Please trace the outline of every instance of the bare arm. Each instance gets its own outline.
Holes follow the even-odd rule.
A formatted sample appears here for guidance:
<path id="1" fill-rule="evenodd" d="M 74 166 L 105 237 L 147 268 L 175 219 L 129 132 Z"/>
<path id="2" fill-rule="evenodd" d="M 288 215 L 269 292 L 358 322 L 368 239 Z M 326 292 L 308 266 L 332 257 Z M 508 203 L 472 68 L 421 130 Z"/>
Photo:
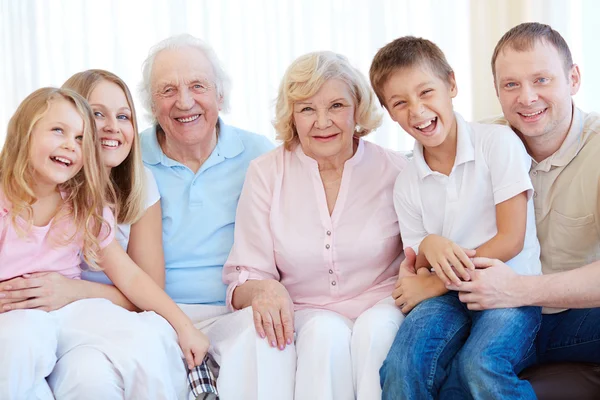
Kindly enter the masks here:
<path id="1" fill-rule="evenodd" d="M 160 200 L 146 210 L 142 218 L 132 225 L 127 252 L 131 259 L 135 263 L 163 289 L 165 282 L 165 273 L 164 256 L 162 244 L 162 220 Z M 112 285 L 83 280 L 73 280 L 69 291 L 71 299 L 69 302 L 87 298 L 104 298 L 130 311 L 140 311 L 119 289 Z"/>
<path id="2" fill-rule="evenodd" d="M 496 205 L 496 219 L 498 233 L 488 241 L 476 249 L 476 253 L 478 257 L 495 258 L 505 262 L 513 258 L 521 252 L 523 248 L 526 230 L 527 216 L 527 193 L 523 192 L 503 202 Z"/>
<path id="3" fill-rule="evenodd" d="M 519 276 L 519 283 L 517 287 L 519 291 L 518 297 L 522 299 L 523 304 L 557 308 L 591 308 L 600 307 L 600 291 L 597 286 L 600 282 L 600 260 L 595 262 L 573 270 L 553 274 L 534 276 Z"/>

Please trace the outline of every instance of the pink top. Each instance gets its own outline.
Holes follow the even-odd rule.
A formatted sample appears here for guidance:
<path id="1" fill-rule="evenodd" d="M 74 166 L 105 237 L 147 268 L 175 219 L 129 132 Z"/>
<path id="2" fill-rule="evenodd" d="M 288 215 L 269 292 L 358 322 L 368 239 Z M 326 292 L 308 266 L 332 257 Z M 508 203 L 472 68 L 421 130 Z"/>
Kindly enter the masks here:
<path id="1" fill-rule="evenodd" d="M 10 206 L 0 192 L 0 281 L 14 278 L 27 273 L 42 272 L 57 272 L 69 278 L 79 278 L 81 274 L 80 266 L 80 252 L 82 245 L 81 237 L 64 245 L 61 241 L 64 233 L 68 232 L 67 239 L 73 230 L 71 219 L 63 219 L 55 224 L 50 231 L 53 220 L 47 225 L 40 227 L 33 225 L 26 236 L 20 236 L 12 223 L 8 213 Z M 104 208 L 103 216 L 111 228 L 108 233 L 103 229 L 100 235 L 102 239 L 100 244 L 101 248 L 105 247 L 114 239 L 114 218 L 109 208 Z M 26 223 L 21 219 L 17 220 L 23 223 L 23 229 L 26 229 Z"/>
<path id="2" fill-rule="evenodd" d="M 316 161 L 305 155 L 300 146 L 289 152 L 281 146 L 251 162 L 237 208 L 234 245 L 223 270 L 223 281 L 228 284 L 227 303 L 230 308 L 233 290 L 248 279 L 277 279 L 286 287 L 297 310 L 311 308 L 331 310 L 353 319 L 382 299 L 390 296 L 397 276 L 402 247 L 397 218 L 393 203 L 393 189 L 396 178 L 406 163 L 406 159 L 400 154 L 359 139 L 356 154 L 345 163 L 340 189 L 333 213 L 329 215 L 325 194 Z"/>

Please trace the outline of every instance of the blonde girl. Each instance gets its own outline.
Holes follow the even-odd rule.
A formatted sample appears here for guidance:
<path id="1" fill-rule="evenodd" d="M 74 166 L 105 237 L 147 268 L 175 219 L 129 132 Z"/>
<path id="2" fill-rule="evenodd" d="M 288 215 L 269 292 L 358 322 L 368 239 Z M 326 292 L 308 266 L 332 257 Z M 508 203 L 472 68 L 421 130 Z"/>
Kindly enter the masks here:
<path id="1" fill-rule="evenodd" d="M 143 368 L 144 359 L 130 360 L 128 349 L 158 345 L 160 341 L 142 340 L 131 333 L 130 318 L 121 318 L 118 330 L 110 329 L 111 319 L 120 317 L 118 312 L 131 314 L 105 299 L 87 299 L 76 301 L 54 311 L 45 312 L 48 307 L 33 302 L 23 309 L 12 310 L 12 298 L 30 298 L 30 289 L 17 288 L 34 273 L 55 273 L 76 280 L 80 277 L 79 262 L 81 255 L 92 268 L 101 268 L 127 298 L 139 308 L 153 310 L 167 318 L 175 330 L 189 367 L 200 364 L 208 347 L 208 341 L 151 278 L 135 265 L 114 238 L 113 218 L 103 199 L 112 192 L 107 182 L 106 169 L 100 167 L 100 148 L 92 111 L 82 97 L 67 89 L 43 88 L 33 93 L 23 101 L 10 121 L 5 144 L 0 157 L 0 279 L 3 283 L 0 295 L 5 301 L 0 318 L 0 352 L 4 361 L 0 367 L 0 399 L 54 398 L 46 379 L 51 382 L 56 362 L 76 348 L 88 348 L 102 352 L 117 366 L 124 366 L 131 375 L 122 378 L 124 398 L 137 388 L 144 398 L 176 398 L 171 389 L 165 389 L 150 376 L 145 380 L 132 376 Z M 140 318 L 155 318 L 153 313 L 142 313 Z M 66 392 L 61 398 L 76 398 L 75 394 Z M 89 392 L 84 398 L 96 398 L 97 392 Z M 53 388 L 60 388 L 62 382 L 54 382 Z M 162 327 L 167 333 L 171 329 L 166 323 Z M 85 376 L 93 382 L 97 376 Z"/>

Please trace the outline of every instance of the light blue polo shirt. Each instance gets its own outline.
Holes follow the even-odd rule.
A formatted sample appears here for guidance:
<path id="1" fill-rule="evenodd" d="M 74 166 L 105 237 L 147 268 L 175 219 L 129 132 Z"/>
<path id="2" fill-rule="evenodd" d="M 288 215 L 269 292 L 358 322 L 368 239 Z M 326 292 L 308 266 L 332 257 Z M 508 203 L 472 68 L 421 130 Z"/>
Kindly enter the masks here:
<path id="1" fill-rule="evenodd" d="M 144 164 L 153 172 L 161 197 L 164 253 L 166 269 L 166 291 L 177 303 L 225 305 L 226 286 L 222 281 L 222 268 L 233 245 L 235 214 L 247 169 L 251 160 L 272 149 L 274 145 L 265 137 L 227 125 L 219 118 L 219 136 L 216 147 L 197 173 L 180 163 L 167 157 L 162 151 L 156 136 L 156 127 L 152 127 L 141 133 L 142 156 Z"/>

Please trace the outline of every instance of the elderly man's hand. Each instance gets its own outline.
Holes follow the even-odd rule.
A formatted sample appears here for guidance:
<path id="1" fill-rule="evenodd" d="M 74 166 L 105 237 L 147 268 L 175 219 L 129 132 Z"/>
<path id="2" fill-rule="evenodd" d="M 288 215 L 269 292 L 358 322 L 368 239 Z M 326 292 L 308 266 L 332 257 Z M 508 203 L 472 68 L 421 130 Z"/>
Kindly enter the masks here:
<path id="1" fill-rule="evenodd" d="M 516 291 L 517 282 L 519 277 L 511 268 L 499 260 L 480 257 L 475 257 L 472 262 L 478 270 L 470 272 L 471 276 L 471 282 L 463 282 L 460 286 L 450 285 L 446 287 L 450 290 L 455 290 L 460 291 L 459 296 L 460 300 L 465 303 L 470 310 L 481 310 L 497 308 L 508 308 L 519 307 L 523 305 L 520 301 L 520 297 Z"/>
<path id="2" fill-rule="evenodd" d="M 253 299 L 251 305 L 253 309 L 254 322 L 257 333 L 263 338 L 267 337 L 269 342 L 272 347 L 277 347 L 282 351 L 286 345 L 292 344 L 294 337 L 294 318 L 293 303 L 286 288 L 279 282 L 275 280 L 263 280 Z"/>

